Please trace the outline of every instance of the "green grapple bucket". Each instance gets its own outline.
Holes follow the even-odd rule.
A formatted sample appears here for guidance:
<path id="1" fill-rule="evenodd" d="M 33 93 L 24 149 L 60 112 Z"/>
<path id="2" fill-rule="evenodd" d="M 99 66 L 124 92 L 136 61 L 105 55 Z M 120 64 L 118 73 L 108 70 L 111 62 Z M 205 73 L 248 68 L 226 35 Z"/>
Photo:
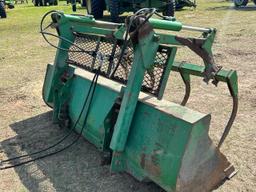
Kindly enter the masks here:
<path id="1" fill-rule="evenodd" d="M 52 12 L 52 27 L 56 28 L 59 40 L 57 53 L 53 64 L 48 64 L 43 89 L 43 97 L 47 105 L 53 108 L 53 120 L 63 126 L 72 127 L 79 133 L 82 129 L 81 134 L 104 154 L 108 154 L 111 172 L 126 172 L 141 181 L 153 181 L 167 191 L 209 191 L 219 186 L 226 179 L 232 177 L 236 171 L 219 149 L 227 135 L 235 118 L 237 107 L 237 78 L 236 71 L 223 69 L 215 65 L 212 55 L 212 44 L 217 30 L 210 28 L 201 28 L 184 25 L 176 21 L 156 19 L 148 19 L 140 15 L 126 18 L 126 24 L 120 24 L 98 21 L 89 16 L 69 15 L 57 12 Z M 232 113 L 218 146 L 214 145 L 208 134 L 211 116 L 189 109 L 185 105 L 189 97 L 191 75 L 202 77 L 205 82 L 211 82 L 216 85 L 220 82 L 226 82 L 234 104 Z M 186 93 L 181 104 L 177 104 L 167 101 L 162 98 L 171 71 L 180 73 L 186 88 Z M 204 66 L 175 61 L 175 56 L 178 48 L 186 46 L 204 61 Z M 99 75 L 91 101 L 91 105 L 84 105 L 87 96 L 90 92 L 90 88 L 95 79 L 95 72 Z M 196 31 L 202 33 L 202 38 L 184 37 L 176 35 L 185 30 Z M 49 33 L 43 31 L 44 38 Z"/>

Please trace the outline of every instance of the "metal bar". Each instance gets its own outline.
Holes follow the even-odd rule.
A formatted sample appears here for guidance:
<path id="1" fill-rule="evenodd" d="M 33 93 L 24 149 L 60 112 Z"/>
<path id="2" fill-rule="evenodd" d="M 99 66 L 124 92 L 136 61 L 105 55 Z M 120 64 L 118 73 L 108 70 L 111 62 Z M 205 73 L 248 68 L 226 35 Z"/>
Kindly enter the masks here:
<path id="1" fill-rule="evenodd" d="M 125 24 L 114 23 L 110 22 L 100 21 L 96 20 L 98 21 L 95 21 L 95 25 L 97 25 L 101 27 L 106 27 L 112 29 L 114 29 L 123 25 Z"/>
<path id="2" fill-rule="evenodd" d="M 200 66 L 188 63 L 183 63 L 182 66 L 180 62 L 174 62 L 173 66 L 172 67 L 172 71 L 180 72 L 180 70 L 184 73 L 185 73 L 196 76 L 202 77 L 204 76 L 203 71 L 204 73 L 205 68 L 204 66 Z M 221 70 L 215 75 L 216 80 L 224 82 L 227 82 L 227 78 L 230 72 L 231 71 Z"/>
<path id="3" fill-rule="evenodd" d="M 168 53 L 168 56 L 166 68 L 165 67 L 164 74 L 162 76 L 160 88 L 158 93 L 157 97 L 160 101 L 163 97 L 164 91 L 166 87 L 170 73 L 176 54 L 177 50 L 177 47 L 172 47 L 170 51 L 170 53 Z"/>
<path id="4" fill-rule="evenodd" d="M 158 19 L 151 18 L 149 21 L 152 26 L 157 29 L 169 30 L 174 31 L 188 30 L 189 31 L 207 32 L 211 32 L 212 29 L 208 28 L 196 27 L 186 25 L 182 25 L 182 23 L 177 21 L 173 21 Z M 93 17 L 87 16 L 81 16 L 69 15 L 65 15 L 66 18 L 73 22 L 89 24 L 94 26 L 111 29 L 115 29 L 125 24 L 122 24 L 114 23 L 110 22 L 102 21 L 95 20 Z"/>
<path id="5" fill-rule="evenodd" d="M 214 29 L 208 28 L 194 27 L 195 26 L 182 25 L 182 30 L 194 31 L 201 32 L 205 32 L 209 33 Z"/>
<path id="6" fill-rule="evenodd" d="M 124 151 L 131 126 L 137 103 L 139 94 L 141 89 L 144 77 L 145 71 L 151 67 L 154 62 L 159 45 L 157 41 L 154 41 L 154 33 L 152 29 L 148 28 L 150 25 L 146 24 L 139 30 L 138 35 L 138 43 L 134 45 L 134 58 L 127 85 L 125 89 L 119 114 L 115 125 L 110 147 L 114 152 L 120 152 Z M 150 31 L 145 35 L 145 29 L 150 29 Z"/>
<path id="7" fill-rule="evenodd" d="M 150 18 L 152 19 L 149 19 L 150 24 L 155 28 L 165 30 L 177 31 L 186 30 L 191 31 L 206 32 L 210 32 L 213 30 L 210 28 L 195 27 L 193 26 L 184 25 L 180 22 L 176 21 L 163 20 L 157 19 Z"/>
<path id="8" fill-rule="evenodd" d="M 124 94 L 120 110 L 115 126 L 110 146 L 113 151 L 117 151 L 120 152 L 124 150 L 126 142 L 133 116 L 137 103 L 139 94 L 143 80 L 145 69 L 142 62 L 141 61 L 141 53 L 139 48 L 138 47 L 135 51 L 133 66 L 130 73 L 129 78 Z"/>
<path id="9" fill-rule="evenodd" d="M 95 20 L 94 17 L 90 16 L 73 15 L 64 14 L 64 16 L 72 22 L 87 24 L 94 26 L 105 28 L 112 29 L 114 29 L 123 25 L 125 24 L 121 24 L 109 22 Z"/>
<path id="10" fill-rule="evenodd" d="M 158 29 L 167 30 L 176 31 L 180 31 L 182 28 L 182 23 L 181 23 L 177 21 L 173 21 L 163 20 L 151 18 L 152 19 L 149 19 L 150 24 L 155 28 Z"/>

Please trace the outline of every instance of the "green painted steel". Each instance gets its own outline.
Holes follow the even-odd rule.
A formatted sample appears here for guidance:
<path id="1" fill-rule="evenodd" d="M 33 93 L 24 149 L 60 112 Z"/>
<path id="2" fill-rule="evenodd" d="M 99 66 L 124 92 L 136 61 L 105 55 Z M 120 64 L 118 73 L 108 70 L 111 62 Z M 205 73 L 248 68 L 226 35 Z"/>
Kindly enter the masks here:
<path id="1" fill-rule="evenodd" d="M 109 141 L 105 139 L 109 139 L 111 131 L 111 115 L 113 106 L 120 93 L 116 90 L 109 89 L 108 87 L 97 85 L 95 93 L 95 99 L 93 99 L 92 104 L 88 118 L 85 128 L 82 134 L 101 151 L 108 150 Z M 69 117 L 71 121 L 71 127 L 73 126 L 79 115 L 82 109 L 82 105 L 88 92 L 92 76 L 88 77 L 78 73 L 73 73 L 70 83 L 65 83 L 65 86 L 58 89 L 58 97 L 63 101 L 61 103 L 68 102 L 69 106 Z M 54 69 L 53 65 L 49 64 L 47 67 L 47 72 L 44 87 L 44 91 L 45 93 L 49 92 L 49 88 L 48 83 L 50 79 Z M 80 132 L 84 124 L 83 119 L 84 119 L 84 115 L 88 109 L 87 106 L 83 112 L 82 118 L 81 119 L 76 127 L 77 132 Z M 44 100 L 51 106 L 50 100 L 44 93 Z M 68 94 L 63 94 L 65 89 L 68 89 Z M 69 67 L 69 70 L 73 70 L 73 67 Z"/>
<path id="2" fill-rule="evenodd" d="M 152 25 L 154 28 L 159 29 L 167 30 L 176 31 L 181 31 L 182 27 L 182 23 L 177 21 L 175 21 L 161 20 L 152 18 L 150 19 L 149 20 L 149 21 Z"/>
<path id="3" fill-rule="evenodd" d="M 204 118 L 204 114 L 197 113 L 188 109 L 175 104 L 163 101 L 158 103 L 159 109 L 156 107 L 154 108 L 146 102 L 138 104 L 130 130 L 130 132 L 125 150 L 122 154 L 117 154 L 118 156 L 122 155 L 125 162 L 124 170 L 128 171 L 130 174 L 135 175 L 140 180 L 147 178 L 149 178 L 157 183 L 168 191 L 175 189 L 176 183 L 184 152 L 188 143 L 191 131 L 198 126 L 200 120 Z M 114 159 L 112 162 L 112 169 L 119 165 L 118 164 L 119 159 Z"/>
<path id="4" fill-rule="evenodd" d="M 214 71 L 216 66 L 212 60 L 212 45 L 215 35 L 215 29 L 203 34 L 203 38 L 190 38 L 182 39 L 169 31 L 181 31 L 183 25 L 178 22 L 157 20 L 155 19 L 145 23 L 145 28 L 138 30 L 137 39 L 133 41 L 134 57 L 126 86 L 100 75 L 90 109 L 87 106 L 81 111 L 92 80 L 95 74 L 75 65 L 68 64 L 69 55 L 67 51 L 58 50 L 53 65 L 49 64 L 47 67 L 43 90 L 43 97 L 45 101 L 54 110 L 54 121 L 61 123 L 62 112 L 66 111 L 71 128 L 77 120 L 79 121 L 75 131 L 79 132 L 83 128 L 83 136 L 101 151 L 112 153 L 111 172 L 127 172 L 140 180 L 150 179 L 167 191 L 204 191 L 211 190 L 232 173 L 226 173 L 230 165 L 226 158 L 213 144 L 208 135 L 210 120 L 211 116 L 200 113 L 183 106 L 162 99 L 171 70 L 182 74 L 186 82 L 190 82 L 190 75 L 207 78 L 216 82 L 227 82 L 232 96 L 237 97 L 238 92 L 237 77 L 236 71 L 219 69 Z M 73 43 L 75 39 L 74 33 L 85 34 L 92 34 L 102 37 L 110 37 L 122 41 L 126 28 L 125 24 L 118 24 L 99 22 L 90 17 L 67 15 L 60 13 L 55 13 L 51 16 L 58 27 L 59 34 L 62 38 L 59 43 L 60 48 L 69 49 L 72 44 L 65 42 L 64 37 Z M 159 95 L 154 96 L 141 92 L 144 76 L 147 70 L 157 63 L 159 65 L 164 65 L 156 55 L 160 46 L 170 47 L 170 51 L 167 55 L 167 63 L 160 81 Z M 200 66 L 195 64 L 174 62 L 178 46 L 187 46 L 205 61 L 205 66 Z M 167 34 L 158 33 L 153 29 L 162 29 L 169 30 Z M 88 119 L 84 122 L 87 111 Z M 83 116 L 78 120 L 80 112 Z M 67 110 L 63 110 L 66 106 Z"/>
<path id="5" fill-rule="evenodd" d="M 134 115 L 134 111 L 135 111 L 139 93 L 141 89 L 142 83 L 146 69 L 148 69 L 154 61 L 159 44 L 151 39 L 155 38 L 153 32 L 145 38 L 141 39 L 139 43 L 134 48 L 134 57 L 133 66 L 130 72 L 129 79 L 125 91 L 122 102 L 121 107 L 114 131 L 110 146 L 112 150 L 117 151 L 122 151 L 124 150 L 129 131 L 130 126 Z M 150 49 L 147 48 L 150 47 Z"/>
<path id="6" fill-rule="evenodd" d="M 205 69 L 205 67 L 193 64 L 188 63 L 174 62 L 172 66 L 172 70 L 177 72 L 181 72 L 186 74 L 201 77 L 203 77 L 203 72 Z M 237 81 L 238 83 L 237 76 L 237 72 L 233 70 L 228 70 L 230 71 L 224 70 L 219 70 L 215 77 L 218 81 L 227 82 L 227 84 L 230 80 L 230 86 L 232 86 L 232 90 L 234 91 L 235 96 L 238 96 L 238 86 Z"/>

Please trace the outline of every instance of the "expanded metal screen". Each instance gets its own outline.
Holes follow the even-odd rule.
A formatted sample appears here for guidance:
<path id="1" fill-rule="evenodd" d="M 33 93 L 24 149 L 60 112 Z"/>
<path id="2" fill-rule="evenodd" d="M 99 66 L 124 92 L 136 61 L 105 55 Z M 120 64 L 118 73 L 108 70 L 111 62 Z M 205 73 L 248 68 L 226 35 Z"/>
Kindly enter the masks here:
<path id="1" fill-rule="evenodd" d="M 87 51 L 91 51 L 97 53 L 101 53 L 101 55 L 105 56 L 100 71 L 100 75 L 126 85 L 128 78 L 131 69 L 134 56 L 133 51 L 132 45 L 130 43 L 126 48 L 120 64 L 114 74 L 110 78 L 110 75 L 118 62 L 123 44 L 123 41 L 112 38 L 108 38 L 101 36 L 92 35 L 75 33 L 75 39 L 74 43 L 80 47 Z M 168 58 L 171 51 L 169 47 L 160 46 L 157 52 L 154 63 L 151 69 L 147 70 L 145 74 L 141 91 L 152 94 L 156 96 L 158 95 L 161 84 L 162 78 L 167 65 Z M 67 63 L 80 67 L 91 72 L 98 68 L 100 64 L 98 59 L 96 59 L 96 56 L 83 52 L 77 47 L 73 45 L 70 47 L 70 51 L 68 57 Z"/>

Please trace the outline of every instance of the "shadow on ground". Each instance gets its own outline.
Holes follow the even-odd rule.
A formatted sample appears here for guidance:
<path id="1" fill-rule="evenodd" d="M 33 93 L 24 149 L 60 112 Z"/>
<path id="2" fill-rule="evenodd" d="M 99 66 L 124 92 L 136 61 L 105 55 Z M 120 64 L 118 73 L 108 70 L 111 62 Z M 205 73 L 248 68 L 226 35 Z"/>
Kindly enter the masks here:
<path id="1" fill-rule="evenodd" d="M 159 187 L 152 183 L 142 183 L 137 181 L 132 177 L 126 174 L 110 174 L 109 167 L 108 165 L 102 166 L 100 164 L 100 154 L 93 145 L 89 143 L 84 139 L 80 139 L 76 145 L 60 153 L 19 167 L 15 167 L 15 170 L 24 186 L 30 191 L 42 191 L 73 192 L 71 191 L 80 192 L 92 192 L 97 191 L 112 192 L 130 192 L 134 191 L 145 192 L 158 192 L 162 191 Z M 68 133 L 68 130 L 62 129 L 52 123 L 51 117 L 53 112 L 48 112 L 10 125 L 12 130 L 18 134 L 15 137 L 5 140 L 0 143 L 2 149 L 6 154 L 8 158 L 33 152 L 36 150 L 44 148 L 55 142 L 64 135 Z M 69 143 L 77 136 L 74 134 L 67 139 L 60 148 Z"/>

